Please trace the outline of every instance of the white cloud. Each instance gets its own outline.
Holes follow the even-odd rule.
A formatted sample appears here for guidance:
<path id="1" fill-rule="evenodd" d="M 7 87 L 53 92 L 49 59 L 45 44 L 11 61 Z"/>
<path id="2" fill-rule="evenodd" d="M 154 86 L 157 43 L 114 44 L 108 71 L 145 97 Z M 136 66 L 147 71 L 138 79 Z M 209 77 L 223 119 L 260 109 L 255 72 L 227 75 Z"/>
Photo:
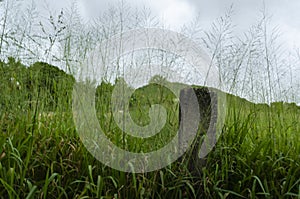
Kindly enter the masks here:
<path id="1" fill-rule="evenodd" d="M 88 21 L 89 20 L 99 17 L 105 11 L 111 6 L 109 5 L 117 5 L 117 0 L 106 1 L 98 0 L 77 0 L 78 8 L 80 13 L 84 19 Z"/>
<path id="2" fill-rule="evenodd" d="M 166 23 L 167 26 L 170 26 L 171 29 L 177 29 L 177 30 L 183 25 L 186 23 L 190 22 L 196 15 L 196 10 L 189 2 L 181 0 L 167 0 L 163 1 L 158 0 L 154 1 L 151 1 L 150 5 L 154 11 L 155 10 L 158 14 L 158 15 L 162 21 Z"/>
<path id="3" fill-rule="evenodd" d="M 186 0 L 133 0 L 129 1 L 126 1 L 126 4 L 133 8 L 143 9 L 143 7 L 150 8 L 154 15 L 159 17 L 159 19 L 172 29 L 178 30 L 182 25 L 191 21 L 195 17 L 196 13 L 196 8 Z M 78 0 L 79 10 L 83 17 L 88 20 L 96 17 L 100 15 L 112 5 L 116 6 L 120 5 L 121 1 L 117 0 L 106 1 L 90 0 L 89 1 L 85 0 Z"/>

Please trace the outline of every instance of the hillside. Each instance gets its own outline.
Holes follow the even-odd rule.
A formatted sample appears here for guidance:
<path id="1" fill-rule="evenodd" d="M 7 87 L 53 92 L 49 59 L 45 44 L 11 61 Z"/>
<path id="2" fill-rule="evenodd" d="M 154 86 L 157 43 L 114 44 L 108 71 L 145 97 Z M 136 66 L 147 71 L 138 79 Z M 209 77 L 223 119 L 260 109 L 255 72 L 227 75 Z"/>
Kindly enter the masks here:
<path id="1" fill-rule="evenodd" d="M 136 174 L 126 173 L 114 170 L 97 161 L 84 147 L 76 131 L 73 119 L 72 106 L 72 93 L 75 80 L 72 76 L 57 68 L 46 63 L 36 63 L 28 67 L 10 57 L 8 64 L 0 61 L 0 128 L 1 132 L 0 143 L 0 198 L 26 197 L 30 194 L 35 197 L 66 198 L 73 198 L 88 197 L 97 198 L 101 196 L 108 198 L 152 198 L 158 196 L 165 198 L 177 198 L 181 197 L 192 198 L 215 198 L 220 196 L 232 198 L 279 197 L 291 198 L 299 196 L 300 176 L 300 108 L 293 103 L 276 102 L 269 106 L 265 104 L 255 104 L 233 95 L 226 94 L 226 116 L 222 132 L 215 148 L 206 158 L 206 164 L 201 166 L 199 176 L 193 176 L 186 162 L 178 161 L 161 170 L 142 174 Z M 138 138 L 124 134 L 114 120 L 111 108 L 111 96 L 114 86 L 108 83 L 103 83 L 96 88 L 95 101 L 95 106 L 100 124 L 111 141 L 121 148 L 134 152 L 148 152 L 159 149 L 169 142 L 177 132 L 179 124 L 179 103 L 169 89 L 152 82 L 148 85 L 136 90 L 130 99 L 129 110 L 133 120 L 141 126 L 149 124 L 150 119 L 148 115 L 151 105 L 159 103 L 167 109 L 167 121 L 161 132 L 156 135 L 146 139 Z"/>

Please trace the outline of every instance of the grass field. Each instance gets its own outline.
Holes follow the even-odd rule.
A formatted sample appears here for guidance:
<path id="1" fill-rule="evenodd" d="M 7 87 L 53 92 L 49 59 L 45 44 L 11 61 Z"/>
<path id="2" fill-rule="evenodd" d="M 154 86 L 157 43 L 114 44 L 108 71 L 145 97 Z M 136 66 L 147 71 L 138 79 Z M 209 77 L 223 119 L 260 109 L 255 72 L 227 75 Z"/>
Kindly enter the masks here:
<path id="1" fill-rule="evenodd" d="M 201 168 L 201 172 L 199 176 L 192 175 L 184 162 L 177 161 L 167 167 L 157 171 L 141 174 L 121 172 L 110 168 L 97 161 L 85 148 L 76 132 L 72 112 L 72 93 L 74 78 L 55 68 L 43 63 L 38 63 L 28 68 L 11 58 L 9 63 L 0 63 L 0 127 L 1 131 L 0 142 L 0 198 L 7 198 L 300 198 L 300 107 L 293 104 L 279 102 L 269 105 L 263 104 L 255 104 L 235 96 L 227 94 L 227 110 L 226 119 L 222 134 L 214 150 L 207 158 L 206 165 Z M 179 106 L 173 95 L 168 89 L 154 84 L 150 84 L 137 90 L 132 97 L 130 112 L 134 120 L 145 126 L 149 121 L 148 112 L 151 104 L 159 103 L 166 107 L 168 115 L 166 124 L 160 134 L 146 139 L 138 139 L 124 135 L 114 122 L 110 108 L 110 97 L 114 85 L 104 83 L 97 88 L 96 95 L 96 108 L 98 118 L 102 127 L 106 131 L 107 135 L 115 144 L 128 150 L 138 152 L 158 149 L 170 140 L 178 130 L 178 116 Z"/>

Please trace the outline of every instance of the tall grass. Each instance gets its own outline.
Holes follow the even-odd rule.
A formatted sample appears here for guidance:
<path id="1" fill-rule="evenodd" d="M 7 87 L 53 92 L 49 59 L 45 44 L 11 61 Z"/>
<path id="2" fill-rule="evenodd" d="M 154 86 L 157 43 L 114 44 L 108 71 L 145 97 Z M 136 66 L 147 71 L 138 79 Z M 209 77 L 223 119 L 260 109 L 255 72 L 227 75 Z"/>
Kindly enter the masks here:
<path id="1" fill-rule="evenodd" d="M 106 198 L 169 198 L 228 197 L 232 198 L 279 197 L 293 198 L 299 196 L 300 175 L 299 138 L 297 134 L 300 129 L 299 125 L 300 109 L 295 104 L 275 103 L 270 107 L 265 104 L 254 104 L 232 95 L 227 95 L 228 108 L 226 120 L 222 135 L 214 150 L 207 158 L 206 165 L 202 167 L 199 176 L 193 176 L 183 162 L 176 162 L 165 168 L 158 171 L 142 174 L 131 174 L 114 170 L 98 162 L 84 147 L 81 143 L 74 126 L 71 109 L 65 109 L 70 103 L 69 95 L 61 95 L 61 91 L 68 92 L 72 91 L 65 82 L 57 81 L 58 86 L 56 92 L 60 94 L 57 107 L 49 103 L 51 96 L 45 97 L 49 89 L 39 89 L 40 94 L 36 94 L 32 100 L 38 101 L 38 105 L 21 112 L 19 106 L 28 106 L 20 102 L 28 100 L 28 94 L 23 95 L 16 89 L 12 89 L 9 94 L 19 96 L 20 100 L 16 97 L 9 101 L 2 100 L 2 106 L 14 105 L 16 110 L 11 112 L 1 111 L 1 146 L 0 195 L 4 198 L 21 198 L 25 197 L 40 198 L 79 198 L 83 197 Z M 109 108 L 105 110 L 105 96 L 112 92 L 113 86 L 109 84 L 102 84 L 97 90 L 98 96 L 96 105 L 103 112 L 98 112 L 101 125 L 109 130 L 107 132 L 112 141 L 118 143 L 119 136 L 114 123 L 111 119 Z M 149 107 L 148 101 L 157 100 L 154 94 L 163 88 L 152 85 L 139 89 L 133 97 L 132 110 L 133 118 L 146 117 L 145 108 Z M 164 90 L 164 105 L 175 113 L 170 114 L 169 126 L 166 132 L 178 125 L 171 122 L 178 122 L 178 110 L 174 109 L 173 95 Z M 141 148 L 151 150 L 153 146 L 147 144 L 147 141 L 127 139 L 129 150 L 139 151 Z M 2 75 L 1 80 L 8 85 L 12 83 Z M 10 63 L 6 68 L 14 67 L 18 63 Z M 150 143 L 158 143 L 157 139 L 151 138 Z M 39 82 L 34 88 L 43 87 Z M 33 73 L 29 68 L 23 70 Z M 271 121 L 271 130 L 267 121 Z M 272 108 L 272 115 L 267 114 Z M 60 103 L 64 104 L 64 108 L 60 107 Z M 272 136 L 278 141 L 273 142 Z M 20 80 L 21 85 L 25 84 Z"/>
<path id="2" fill-rule="evenodd" d="M 227 94 L 227 113 L 223 132 L 215 148 L 207 157 L 206 164 L 201 166 L 197 176 L 188 169 L 187 162 L 178 161 L 160 170 L 141 174 L 121 172 L 110 168 L 97 160 L 86 150 L 76 132 L 71 107 L 71 95 L 74 78 L 47 64 L 39 62 L 27 67 L 20 61 L 21 57 L 13 53 L 15 58 L 10 57 L 5 44 L 14 45 L 10 38 L 11 34 L 8 13 L 1 18 L 2 31 L 0 49 L 0 56 L 8 61 L 0 61 L 0 147 L 0 198 L 7 198 L 300 198 L 300 136 L 300 108 L 292 103 L 271 103 L 271 99 L 276 99 L 273 91 L 281 92 L 284 90 L 277 75 L 277 60 L 275 44 L 276 37 L 269 38 L 266 27 L 267 23 L 265 16 L 257 25 L 252 27 L 243 40 L 232 37 L 230 15 L 230 11 L 212 26 L 212 32 L 205 32 L 201 40 L 206 46 L 220 70 L 222 81 L 226 86 L 223 90 L 242 96 L 249 94 L 252 101 L 261 99 L 269 104 L 255 104 L 231 94 Z M 63 62 L 68 72 L 77 71 L 72 66 L 82 61 L 89 49 L 93 48 L 93 41 L 102 40 L 120 31 L 120 22 L 124 29 L 156 24 L 155 20 L 151 21 L 150 15 L 131 15 L 123 4 L 123 10 L 112 10 L 104 15 L 93 28 L 98 31 L 88 32 L 89 27 L 81 33 L 74 31 L 81 28 L 80 19 L 73 20 L 77 10 L 71 10 L 66 13 L 70 18 L 61 13 L 56 17 L 49 17 L 50 29 L 61 31 L 49 42 L 44 55 L 47 63 L 58 61 Z M 144 125 L 149 122 L 148 113 L 150 105 L 157 103 L 163 104 L 167 108 L 168 114 L 167 123 L 160 135 L 147 139 L 137 139 L 126 136 L 124 140 L 123 134 L 114 122 L 110 108 L 110 98 L 114 85 L 106 81 L 97 87 L 95 95 L 97 115 L 101 126 L 106 129 L 107 136 L 119 146 L 131 151 L 150 151 L 160 148 L 172 137 L 178 128 L 178 104 L 169 90 L 156 84 L 150 84 L 137 90 L 131 98 L 130 105 L 130 112 L 134 120 Z M 38 52 L 34 53 L 35 46 L 29 40 L 34 39 L 41 44 L 50 39 L 46 30 L 38 37 L 32 37 L 35 33 L 27 31 L 22 40 L 16 39 L 23 48 L 17 48 L 25 54 L 29 50 L 33 50 L 31 56 L 38 56 Z M 52 47 L 60 41 L 63 48 L 63 54 L 59 56 L 52 53 Z M 269 71 L 268 84 L 264 84 L 262 71 Z M 9 12 L 9 5 L 5 3 L 7 12 Z M 133 18 L 137 20 L 135 24 L 131 23 Z"/>

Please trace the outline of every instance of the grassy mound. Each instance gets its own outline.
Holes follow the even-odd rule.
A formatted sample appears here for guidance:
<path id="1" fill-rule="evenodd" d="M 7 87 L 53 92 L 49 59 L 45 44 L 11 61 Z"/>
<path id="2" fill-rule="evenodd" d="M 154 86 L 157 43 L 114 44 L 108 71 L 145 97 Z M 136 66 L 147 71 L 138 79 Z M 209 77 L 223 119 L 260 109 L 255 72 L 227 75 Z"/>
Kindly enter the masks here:
<path id="1" fill-rule="evenodd" d="M 72 112 L 72 93 L 74 78 L 55 67 L 45 63 L 36 63 L 29 67 L 25 66 L 11 58 L 8 63 L 0 63 L 0 127 L 1 131 L 0 144 L 0 198 L 163 198 L 268 198 L 293 198 L 300 197 L 300 119 L 300 108 L 295 105 L 280 102 L 274 103 L 270 106 L 263 104 L 254 104 L 233 95 L 227 95 L 227 113 L 223 132 L 214 150 L 207 158 L 206 166 L 202 167 L 201 176 L 193 176 L 189 170 L 186 163 L 178 161 L 161 170 L 142 174 L 126 173 L 114 170 L 97 161 L 85 148 L 76 132 Z M 160 104 L 166 107 L 168 115 L 167 122 L 161 133 L 150 138 L 144 139 L 135 138 L 124 134 L 117 126 L 112 115 L 110 99 L 114 86 L 108 83 L 103 83 L 96 88 L 95 106 L 100 124 L 106 131 L 108 137 L 117 145 L 131 151 L 150 151 L 160 148 L 172 138 L 177 131 L 178 125 L 179 106 L 172 93 L 164 87 L 156 84 L 150 84 L 135 91 L 130 102 L 130 112 L 134 121 L 139 122 L 143 125 L 148 124 L 150 119 L 148 113 L 152 104 Z"/>

